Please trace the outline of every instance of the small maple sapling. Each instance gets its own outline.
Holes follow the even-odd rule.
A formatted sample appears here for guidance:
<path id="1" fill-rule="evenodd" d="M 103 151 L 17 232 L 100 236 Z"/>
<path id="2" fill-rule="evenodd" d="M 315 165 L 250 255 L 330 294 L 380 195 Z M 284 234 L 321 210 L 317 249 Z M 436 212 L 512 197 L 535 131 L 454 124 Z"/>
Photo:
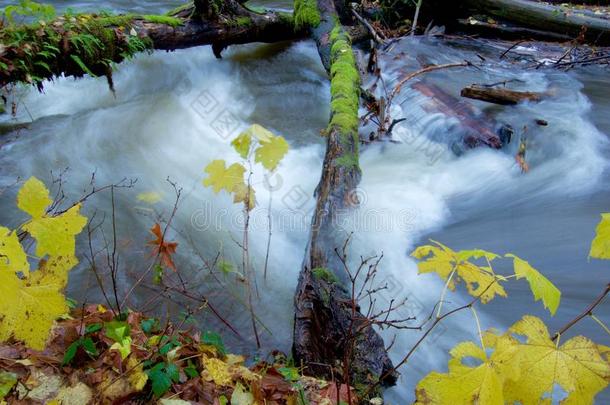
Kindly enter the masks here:
<path id="1" fill-rule="evenodd" d="M 241 245 L 242 253 L 242 267 L 248 289 L 248 303 L 251 314 L 252 324 L 258 347 L 260 347 L 260 343 L 256 325 L 257 321 L 253 311 L 251 286 L 250 263 L 248 250 L 249 240 L 248 236 L 249 232 L 250 211 L 256 207 L 256 192 L 252 185 L 253 167 L 258 163 L 269 173 L 274 172 L 290 148 L 284 137 L 274 134 L 258 124 L 254 124 L 236 137 L 231 143 L 234 149 L 242 159 L 242 163 L 234 163 L 228 166 L 224 160 L 215 160 L 208 164 L 205 170 L 208 176 L 203 180 L 203 186 L 212 188 L 215 193 L 225 191 L 233 196 L 233 203 L 242 203 L 244 208 L 244 225 L 243 240 Z M 268 240 L 264 274 L 266 275 L 266 270 L 269 253 L 271 237 L 271 222 L 269 219 L 269 236 Z"/>

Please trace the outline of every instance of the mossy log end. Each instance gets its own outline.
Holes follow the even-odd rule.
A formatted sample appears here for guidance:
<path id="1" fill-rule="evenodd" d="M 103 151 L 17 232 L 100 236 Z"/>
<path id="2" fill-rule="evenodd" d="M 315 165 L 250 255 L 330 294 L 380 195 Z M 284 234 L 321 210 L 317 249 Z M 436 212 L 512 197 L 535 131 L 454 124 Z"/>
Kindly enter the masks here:
<path id="1" fill-rule="evenodd" d="M 350 37 L 340 23 L 334 3 L 330 0 L 318 0 L 319 20 L 315 26 L 311 26 L 311 34 L 316 42 L 322 62 L 331 77 L 331 115 L 327 135 L 327 147 L 320 182 L 316 191 L 317 202 L 312 224 L 310 239 L 295 295 L 295 317 L 293 351 L 296 360 L 306 367 L 306 372 L 315 375 L 329 376 L 341 368 L 347 351 L 353 354 L 349 360 L 351 376 L 343 376 L 352 386 L 363 387 L 377 383 L 380 377 L 387 375 L 384 383 L 389 386 L 395 383 L 396 378 L 382 339 L 371 327 L 364 324 L 363 315 L 358 312 L 356 317 L 360 319 L 352 323 L 352 303 L 346 287 L 347 274 L 335 251 L 343 245 L 348 235 L 342 234 L 335 228 L 337 218 L 346 210 L 353 209 L 358 203 L 355 191 L 361 176 L 358 161 L 359 137 L 358 133 L 360 76 L 351 46 Z M 317 277 L 316 269 L 325 269 L 332 277 Z M 350 342 L 347 337 L 362 329 Z"/>
<path id="2" fill-rule="evenodd" d="M 261 14 L 250 11 L 234 0 L 224 1 L 223 14 L 218 14 L 209 19 L 196 13 L 194 6 L 184 6 L 172 16 L 152 15 L 106 15 L 84 14 L 59 17 L 52 21 L 27 25 L 7 26 L 0 29 L 0 87 L 13 83 L 31 83 L 41 87 L 43 81 L 62 75 L 78 77 L 88 74 L 95 76 L 105 75 L 111 80 L 112 66 L 140 52 L 156 49 L 169 51 L 203 45 L 213 45 L 214 52 L 218 58 L 221 51 L 229 45 L 256 42 L 275 42 L 303 37 L 306 31 L 295 29 L 292 15 L 272 12 Z"/>

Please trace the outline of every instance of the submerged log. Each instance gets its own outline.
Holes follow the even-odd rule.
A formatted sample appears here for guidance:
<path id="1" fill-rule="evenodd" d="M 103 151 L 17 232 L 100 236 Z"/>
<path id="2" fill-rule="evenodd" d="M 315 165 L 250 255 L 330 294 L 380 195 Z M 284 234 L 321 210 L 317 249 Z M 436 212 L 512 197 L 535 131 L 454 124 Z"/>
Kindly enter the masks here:
<path id="1" fill-rule="evenodd" d="M 384 384 L 395 384 L 396 377 L 382 338 L 370 327 L 363 327 L 364 317 L 359 311 L 355 320 L 352 316 L 352 300 L 346 288 L 347 274 L 335 251 L 344 245 L 347 236 L 338 232 L 334 225 L 341 214 L 357 205 L 355 190 L 361 176 L 358 153 L 359 145 L 358 118 L 360 79 L 349 36 L 339 23 L 334 3 L 330 0 L 318 0 L 319 23 L 311 29 L 323 63 L 331 77 L 331 118 L 327 133 L 327 146 L 320 182 L 316 191 L 317 200 L 310 237 L 295 296 L 295 317 L 293 351 L 296 360 L 304 366 L 307 373 L 331 377 L 346 359 L 346 352 L 350 363 L 350 375 L 342 377 L 351 385 L 361 385 L 378 384 L 384 375 Z M 352 343 L 345 338 L 360 329 Z"/>
<path id="2" fill-rule="evenodd" d="M 521 102 L 528 101 L 537 102 L 543 100 L 543 94 L 535 92 L 523 92 L 511 90 L 504 88 L 485 87 L 476 85 L 472 85 L 461 90 L 461 96 L 464 97 L 501 105 L 515 105 Z"/>
<path id="3" fill-rule="evenodd" d="M 456 118 L 460 123 L 464 129 L 465 134 L 462 140 L 456 140 L 453 146 L 454 151 L 461 152 L 465 149 L 473 148 L 481 146 L 486 146 L 495 149 L 499 149 L 503 146 L 510 140 L 510 136 L 506 135 L 511 131 L 507 126 L 500 126 L 490 119 L 481 119 L 480 113 L 471 105 L 462 101 L 435 85 L 423 82 L 418 82 L 410 86 L 429 98 L 427 108 L 429 111 L 440 112 L 447 116 Z M 494 127 L 499 127 L 496 132 Z"/>

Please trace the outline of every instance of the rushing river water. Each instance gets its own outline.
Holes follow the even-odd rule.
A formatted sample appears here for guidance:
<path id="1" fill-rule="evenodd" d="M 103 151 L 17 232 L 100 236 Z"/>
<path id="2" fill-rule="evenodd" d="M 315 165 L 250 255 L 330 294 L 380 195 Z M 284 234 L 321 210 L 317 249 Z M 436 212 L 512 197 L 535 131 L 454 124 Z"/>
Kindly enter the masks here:
<path id="1" fill-rule="evenodd" d="M 319 130 L 328 124 L 329 83 L 312 41 L 231 47 L 219 62 L 208 47 L 143 55 L 118 67 L 115 77 L 116 97 L 111 94 L 104 79 L 61 79 L 46 85 L 43 95 L 31 89 L 18 90 L 20 105 L 16 118 L 4 117 L 5 123 L 25 122 L 27 127 L 0 136 L 0 189 L 32 174 L 50 183 L 52 176 L 67 168 L 65 190 L 71 200 L 82 194 L 94 171 L 97 185 L 117 182 L 123 177 L 139 179 L 134 189 L 116 190 L 118 243 L 123 265 L 121 280 L 123 294 L 150 260 L 146 243 L 148 231 L 160 213 L 167 219 L 175 198 L 167 177 L 185 189 L 169 238 L 179 240 L 178 267 L 200 283 L 202 290 L 244 337 L 250 335 L 248 311 L 232 294 L 240 294 L 240 278 L 234 274 L 209 276 L 199 257 L 213 258 L 217 252 L 240 268 L 241 210 L 225 195 L 216 195 L 202 186 L 203 168 L 213 159 L 237 160 L 229 141 L 242 129 L 254 121 L 288 138 L 292 148 L 287 157 L 271 180 L 254 173 L 259 207 L 253 213 L 250 253 L 259 276 L 256 312 L 268 330 L 263 332 L 263 349 L 290 349 L 293 310 L 292 299 L 308 236 L 314 189 L 319 179 L 324 150 Z M 609 140 L 610 128 L 610 82 L 606 70 L 588 69 L 566 73 L 553 70 L 521 70 L 515 65 L 491 64 L 483 70 L 465 69 L 439 72 L 425 76 L 422 82 L 456 95 L 467 84 L 517 80 L 517 88 L 550 92 L 544 102 L 503 108 L 474 104 L 496 122 L 511 124 L 516 130 L 512 143 L 503 152 L 480 148 L 455 157 L 447 145 L 461 132 L 460 124 L 430 107 L 421 93 L 405 87 L 392 114 L 409 118 L 393 134 L 400 143 L 375 143 L 362 148 L 363 179 L 358 192 L 362 206 L 344 221 L 345 232 L 354 231 L 353 255 L 384 254 L 382 277 L 390 286 L 380 299 L 409 297 L 404 315 L 426 316 L 441 294 L 442 283 L 433 276 L 419 276 L 408 252 L 431 237 L 457 249 L 481 248 L 500 253 L 512 252 L 530 261 L 563 291 L 562 304 L 552 319 L 539 302 L 535 303 L 525 281 L 508 283 L 509 299 L 497 299 L 483 308 L 482 327 L 505 328 L 525 313 L 541 316 L 554 331 L 584 308 L 608 280 L 608 264 L 587 260 L 588 248 L 601 212 L 610 210 Z M 404 376 L 387 397 L 393 405 L 411 402 L 416 381 L 428 371 L 446 368 L 447 350 L 463 339 L 476 339 L 476 326 L 469 312 L 447 320 L 402 371 Z M 489 46 L 471 47 L 428 39 L 400 41 L 381 63 L 388 88 L 404 73 L 419 67 L 393 58 L 401 53 L 418 56 L 408 60 L 447 63 L 501 53 Z M 69 295 L 79 299 L 101 300 L 90 273 L 83 264 L 70 278 Z M 235 350 L 254 351 L 252 338 L 237 338 L 210 315 L 195 320 L 201 328 L 221 329 Z M 105 2 L 106 8 L 133 11 L 158 11 L 178 5 L 180 1 L 134 2 Z M 22 219 L 14 206 L 15 186 L 3 192 L 0 221 L 5 226 L 18 226 Z M 523 175 L 513 159 L 525 124 L 529 141 L 528 159 L 532 171 Z M 274 229 L 267 281 L 260 276 L 267 240 L 267 219 L 270 194 Z M 573 330 L 608 345 L 610 340 L 594 322 L 586 319 Z M 400 332 L 391 356 L 398 360 L 419 337 L 418 332 Z M 85 203 L 85 214 L 110 212 L 110 195 L 104 192 Z M 61 7 L 95 9 L 99 3 L 55 1 Z M 153 293 L 139 289 L 129 304 L 145 305 Z M 152 204 L 137 198 L 140 193 L 156 193 L 162 201 Z M 465 302 L 467 297 L 451 293 L 449 307 Z M 607 305 L 600 309 L 600 317 L 610 323 Z M 548 120 L 548 127 L 535 126 L 534 119 Z M 598 399 L 599 403 L 610 402 L 608 391 Z"/>

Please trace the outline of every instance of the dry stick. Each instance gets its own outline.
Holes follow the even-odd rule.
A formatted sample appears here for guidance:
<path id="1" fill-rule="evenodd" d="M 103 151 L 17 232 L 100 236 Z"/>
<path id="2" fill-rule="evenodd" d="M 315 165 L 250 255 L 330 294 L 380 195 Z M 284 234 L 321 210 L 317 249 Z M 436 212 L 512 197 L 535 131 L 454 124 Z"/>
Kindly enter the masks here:
<path id="1" fill-rule="evenodd" d="M 368 21 L 358 14 L 354 7 L 352 7 L 352 12 L 356 19 L 366 27 L 371 34 L 374 40 L 378 43 L 382 45 L 385 44 L 385 38 L 382 37 L 383 34 L 378 33 L 375 29 Z"/>
<path id="2" fill-rule="evenodd" d="M 521 40 L 515 43 L 500 55 L 500 59 L 504 58 L 508 53 L 522 43 L 527 42 L 527 40 Z"/>
<path id="3" fill-rule="evenodd" d="M 166 233 L 170 226 L 176 214 L 178 207 L 179 201 L 181 196 L 182 190 L 177 188 L 175 183 L 171 182 L 168 176 L 167 181 L 173 186 L 176 193 L 176 199 L 171 214 L 163 231 L 162 236 L 162 240 L 165 240 Z M 148 268 L 138 279 L 131 287 L 123 299 L 122 304 L 126 303 L 129 297 L 137 287 L 142 283 L 144 279 L 153 268 L 155 263 L 159 260 L 160 254 L 160 248 L 156 255 L 154 260 Z"/>
<path id="4" fill-rule="evenodd" d="M 579 64 L 583 64 L 587 63 L 594 62 L 601 60 L 610 59 L 610 55 L 604 55 L 602 56 L 589 58 L 587 59 L 579 60 L 571 62 L 565 62 L 554 65 L 558 67 L 563 66 L 571 66 Z"/>
<path id="5" fill-rule="evenodd" d="M 179 289 L 178 288 L 165 285 L 164 287 L 170 291 L 176 292 L 184 297 L 201 303 L 206 305 L 222 323 L 223 323 L 234 333 L 238 336 L 241 337 L 238 331 L 226 320 L 225 320 L 215 308 L 215 307 L 211 305 L 208 299 L 204 297 L 198 297 L 191 294 L 188 291 Z"/>
<path id="6" fill-rule="evenodd" d="M 559 331 L 555 333 L 552 339 L 554 341 L 581 320 L 587 316 L 592 315 L 592 311 L 599 305 L 610 292 L 610 283 L 608 283 L 605 288 L 603 292 L 580 314 L 575 318 L 562 327 Z"/>
<path id="7" fill-rule="evenodd" d="M 459 63 L 454 63 L 439 65 L 432 65 L 417 71 L 409 74 L 399 81 L 399 82 L 392 92 L 391 97 L 392 98 L 400 92 L 402 86 L 408 81 L 422 74 L 443 69 L 461 67 L 473 66 L 471 62 L 466 61 Z"/>
<path id="8" fill-rule="evenodd" d="M 112 255 L 112 262 L 110 270 L 112 286 L 117 310 L 119 317 L 121 314 L 121 306 L 118 299 L 117 284 L 117 279 L 116 279 L 118 268 L 118 258 L 116 254 L 117 242 L 116 222 L 116 218 L 114 192 L 114 186 L 111 186 L 111 193 L 112 215 L 113 246 Z"/>
<path id="9" fill-rule="evenodd" d="M 266 282 L 267 276 L 267 272 L 270 252 L 270 248 L 272 235 L 272 218 L 271 214 L 272 202 L 273 192 L 270 188 L 269 194 L 270 196 L 268 210 L 268 238 L 267 242 L 265 259 L 264 266 L 264 279 Z"/>
<path id="10" fill-rule="evenodd" d="M 91 224 L 94 219 L 96 214 L 94 212 L 93 216 L 87 225 L 88 237 L 88 245 L 91 258 L 88 260 L 91 268 L 96 278 L 98 284 L 106 302 L 106 303 L 112 312 L 114 317 L 117 315 L 112 305 L 104 287 L 104 284 L 98 271 L 95 259 L 96 254 L 93 250 L 92 237 L 93 232 L 103 223 L 103 221 L 92 229 Z"/>
<path id="11" fill-rule="evenodd" d="M 476 297 L 467 304 L 454 309 L 436 318 L 432 324 L 403 358 L 398 364 L 379 378 L 378 381 L 369 387 L 365 394 L 366 396 L 385 379 L 392 373 L 405 364 L 406 364 L 410 357 L 442 320 L 461 311 L 472 307 L 475 303 L 479 301 L 484 294 L 498 281 L 494 280 Z"/>
<path id="12" fill-rule="evenodd" d="M 244 203 L 244 211 L 245 219 L 243 241 L 242 263 L 243 267 L 244 275 L 247 281 L 248 295 L 248 304 L 251 315 L 251 322 L 258 350 L 261 347 L 260 340 L 256 323 L 256 318 L 254 312 L 252 297 L 252 280 L 249 263 L 250 262 L 248 246 L 249 239 L 248 237 L 249 233 L 250 211 L 250 194 L 252 185 L 251 180 L 253 174 L 251 166 L 250 168 L 249 177 L 248 175 L 247 194 Z"/>
<path id="13" fill-rule="evenodd" d="M 609 335 L 610 335 L 610 330 L 598 317 L 593 314 L 588 315 Z"/>
<path id="14" fill-rule="evenodd" d="M 418 0 L 417 5 L 416 3 L 416 8 L 414 17 L 411 32 L 411 37 L 415 36 L 416 31 L 420 12 L 423 0 Z"/>

